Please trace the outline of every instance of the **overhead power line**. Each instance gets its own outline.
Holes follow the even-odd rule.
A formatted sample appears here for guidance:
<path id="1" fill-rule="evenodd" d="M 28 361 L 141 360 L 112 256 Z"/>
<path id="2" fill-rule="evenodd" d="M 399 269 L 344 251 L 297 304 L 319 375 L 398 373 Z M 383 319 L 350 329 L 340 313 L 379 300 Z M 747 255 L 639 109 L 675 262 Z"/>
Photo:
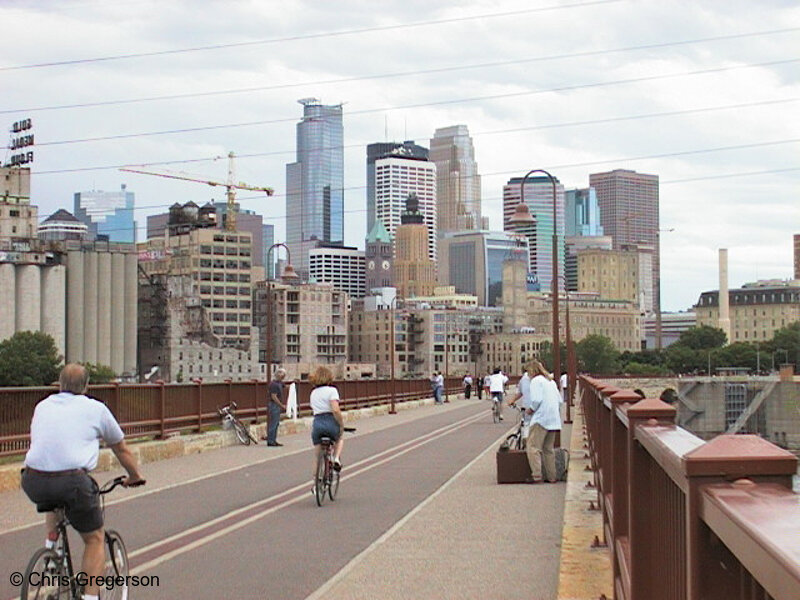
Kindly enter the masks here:
<path id="1" fill-rule="evenodd" d="M 633 46 L 518 59 L 399 72 L 337 78 L 323 80 L 207 91 L 90 102 L 20 108 L 0 110 L 0 114 L 25 113 L 106 106 L 111 106 L 150 102 L 259 92 L 310 86 L 317 86 L 362 81 L 433 74 L 465 70 L 492 68 L 537 62 L 542 62 L 626 52 L 670 47 L 771 35 L 800 31 L 800 27 L 783 29 L 719 36 Z"/>
<path id="2" fill-rule="evenodd" d="M 585 2 L 525 9 L 512 11 L 482 14 L 391 25 L 369 27 L 337 31 L 333 31 L 241 42 L 237 42 L 155 51 L 114 55 L 0 67 L 0 72 L 91 63 L 106 62 L 207 51 L 316 39 L 330 37 L 337 37 L 445 24 L 521 15 L 616 3 L 625 0 L 593 0 Z"/>
<path id="3" fill-rule="evenodd" d="M 752 68 L 787 64 L 799 62 L 800 58 L 697 70 L 678 73 L 655 75 L 602 82 L 564 86 L 539 90 L 531 90 L 447 100 L 348 111 L 347 116 L 370 114 L 396 110 L 448 105 L 551 93 L 571 91 L 580 89 L 595 88 L 705 74 L 716 73 Z M 37 142 L 37 147 L 134 138 L 248 127 L 297 121 L 298 116 L 283 118 L 175 129 L 70 139 L 64 140 Z"/>
<path id="4" fill-rule="evenodd" d="M 797 102 L 800 98 L 782 99 L 740 104 L 698 108 L 691 109 L 615 117 L 523 127 L 473 132 L 472 137 L 561 128 L 590 125 L 664 117 L 747 108 Z M 36 175 L 119 169 L 124 167 L 135 166 L 149 167 L 214 161 L 225 158 L 221 156 L 163 161 L 96 166 L 62 169 L 35 171 Z M 264 152 L 236 154 L 236 159 L 295 154 L 296 149 L 288 149 Z M 368 143 L 357 143 L 341 146 L 345 150 L 360 149 L 365 149 Z M 334 147 L 321 147 L 319 151 L 329 150 Z M 419 137 L 410 136 L 415 139 Z"/>

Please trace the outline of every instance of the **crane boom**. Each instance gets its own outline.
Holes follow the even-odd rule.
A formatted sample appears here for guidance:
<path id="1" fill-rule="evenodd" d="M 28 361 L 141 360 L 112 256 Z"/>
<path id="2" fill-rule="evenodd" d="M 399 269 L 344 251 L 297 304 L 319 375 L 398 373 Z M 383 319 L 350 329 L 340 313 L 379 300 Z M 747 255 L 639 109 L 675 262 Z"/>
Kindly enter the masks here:
<path id="1" fill-rule="evenodd" d="M 273 188 L 260 186 L 252 186 L 242 182 L 236 183 L 233 182 L 234 172 L 234 153 L 229 151 L 228 182 L 222 182 L 183 175 L 165 170 L 160 172 L 142 169 L 124 167 L 119 170 L 134 173 L 161 177 L 178 180 L 195 182 L 211 186 L 221 186 L 226 188 L 227 204 L 226 230 L 232 231 L 236 230 L 235 190 L 240 189 L 252 191 L 261 191 L 265 192 L 267 196 L 272 196 L 274 192 Z"/>

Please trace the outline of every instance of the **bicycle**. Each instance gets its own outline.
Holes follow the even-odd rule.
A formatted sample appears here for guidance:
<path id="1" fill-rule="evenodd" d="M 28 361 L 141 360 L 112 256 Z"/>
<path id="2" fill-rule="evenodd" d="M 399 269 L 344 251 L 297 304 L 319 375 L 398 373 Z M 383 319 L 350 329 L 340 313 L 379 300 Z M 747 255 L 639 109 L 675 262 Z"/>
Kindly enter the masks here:
<path id="1" fill-rule="evenodd" d="M 333 454 L 335 442 L 331 437 L 323 436 L 320 441 L 322 447 L 318 457 L 316 471 L 314 489 L 314 494 L 317 505 L 321 507 L 327 494 L 331 501 L 334 501 L 338 491 L 340 476 L 340 472 L 334 468 L 334 456 Z M 348 427 L 344 427 L 342 432 L 355 432 L 356 428 Z"/>
<path id="2" fill-rule="evenodd" d="M 250 443 L 258 444 L 257 440 L 249 433 L 249 428 L 236 417 L 234 412 L 238 405 L 232 400 L 229 405 L 217 409 L 218 413 L 222 420 L 222 426 L 224 430 L 233 429 L 238 440 L 244 445 L 250 445 Z"/>
<path id="3" fill-rule="evenodd" d="M 502 420 L 501 413 L 501 405 L 503 401 L 503 397 L 502 393 L 496 392 L 492 392 L 492 410 L 493 422 L 496 423 L 500 422 Z"/>
<path id="4" fill-rule="evenodd" d="M 503 444 L 506 449 L 515 450 L 525 450 L 526 446 L 525 425 L 525 409 L 521 407 L 517 407 L 520 412 L 520 421 L 515 431 L 507 436 Z"/>
<path id="5" fill-rule="evenodd" d="M 20 599 L 41 599 L 54 600 L 61 599 L 78 600 L 83 597 L 83 585 L 74 570 L 67 532 L 68 522 L 63 505 L 51 505 L 41 504 L 36 506 L 38 512 L 56 512 L 58 519 L 56 527 L 57 539 L 53 548 L 40 548 L 34 553 L 27 566 L 21 588 Z M 109 558 L 105 568 L 104 577 L 128 577 L 129 567 L 127 551 L 121 535 L 113 529 L 105 529 L 105 544 Z M 126 477 L 120 476 L 104 484 L 99 491 L 103 513 L 105 509 L 103 497 L 125 482 Z M 103 598 L 126 599 L 128 594 L 127 584 L 123 584 L 106 591 Z M 135 485 L 145 485 L 143 481 Z"/>

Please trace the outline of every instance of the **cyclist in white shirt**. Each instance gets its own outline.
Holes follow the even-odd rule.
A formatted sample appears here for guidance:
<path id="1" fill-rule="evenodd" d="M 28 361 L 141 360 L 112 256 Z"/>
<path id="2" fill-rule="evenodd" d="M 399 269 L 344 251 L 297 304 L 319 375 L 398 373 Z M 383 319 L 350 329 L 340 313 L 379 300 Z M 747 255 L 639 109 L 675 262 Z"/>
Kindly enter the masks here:
<path id="1" fill-rule="evenodd" d="M 103 574 L 104 565 L 104 545 L 103 514 L 100 506 L 97 483 L 87 474 L 97 466 L 100 438 L 106 442 L 128 474 L 123 486 L 137 486 L 145 483 L 138 470 L 138 462 L 125 443 L 123 432 L 113 415 L 104 404 L 85 395 L 90 375 L 80 364 L 66 364 L 59 376 L 60 391 L 36 404 L 31 424 L 31 444 L 25 458 L 25 467 L 22 474 L 21 486 L 31 501 L 38 505 L 65 506 L 65 513 L 71 524 L 80 534 L 85 544 L 81 570 L 93 579 Z M 47 536 L 46 547 L 53 547 L 56 537 L 57 518 L 54 512 L 46 512 Z M 85 599 L 97 598 L 98 584 L 86 585 Z"/>
<path id="2" fill-rule="evenodd" d="M 321 437 L 328 437 L 335 441 L 334 450 L 334 469 L 341 471 L 341 463 L 340 459 L 343 447 L 343 417 L 339 404 L 340 397 L 337 388 L 332 385 L 333 374 L 326 366 L 318 366 L 310 376 L 309 381 L 315 386 L 310 395 L 310 401 L 313 417 L 311 437 L 314 445 L 314 471 L 316 475 L 316 466 L 318 457 L 322 450 Z"/>
<path id="3" fill-rule="evenodd" d="M 489 391 L 493 401 L 498 403 L 499 420 L 503 420 L 502 414 L 505 386 L 508 381 L 508 377 L 502 373 L 501 369 L 496 368 L 493 374 L 489 378 Z"/>

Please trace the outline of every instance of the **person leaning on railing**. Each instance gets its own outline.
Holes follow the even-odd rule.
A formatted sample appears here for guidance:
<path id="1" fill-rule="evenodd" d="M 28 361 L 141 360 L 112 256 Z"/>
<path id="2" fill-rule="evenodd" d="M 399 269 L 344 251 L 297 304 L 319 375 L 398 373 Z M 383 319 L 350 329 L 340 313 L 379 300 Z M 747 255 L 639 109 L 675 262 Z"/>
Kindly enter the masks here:
<path id="1" fill-rule="evenodd" d="M 80 364 L 67 364 L 62 370 L 59 378 L 60 392 L 49 396 L 36 405 L 31 424 L 31 444 L 25 458 L 21 484 L 29 499 L 36 504 L 64 506 L 66 515 L 72 525 L 80 534 L 85 544 L 81 570 L 93 581 L 102 574 L 104 566 L 104 547 L 103 514 L 100 506 L 98 484 L 87 474 L 96 467 L 99 454 L 99 439 L 104 439 L 128 474 L 125 487 L 143 485 L 145 481 L 139 472 L 137 459 L 128 449 L 120 426 L 108 408 L 102 403 L 85 395 L 89 380 L 88 371 Z M 52 548 L 57 537 L 56 529 L 57 519 L 55 512 L 46 512 L 47 546 Z M 96 600 L 99 586 L 91 584 L 86 587 L 84 599 Z"/>

